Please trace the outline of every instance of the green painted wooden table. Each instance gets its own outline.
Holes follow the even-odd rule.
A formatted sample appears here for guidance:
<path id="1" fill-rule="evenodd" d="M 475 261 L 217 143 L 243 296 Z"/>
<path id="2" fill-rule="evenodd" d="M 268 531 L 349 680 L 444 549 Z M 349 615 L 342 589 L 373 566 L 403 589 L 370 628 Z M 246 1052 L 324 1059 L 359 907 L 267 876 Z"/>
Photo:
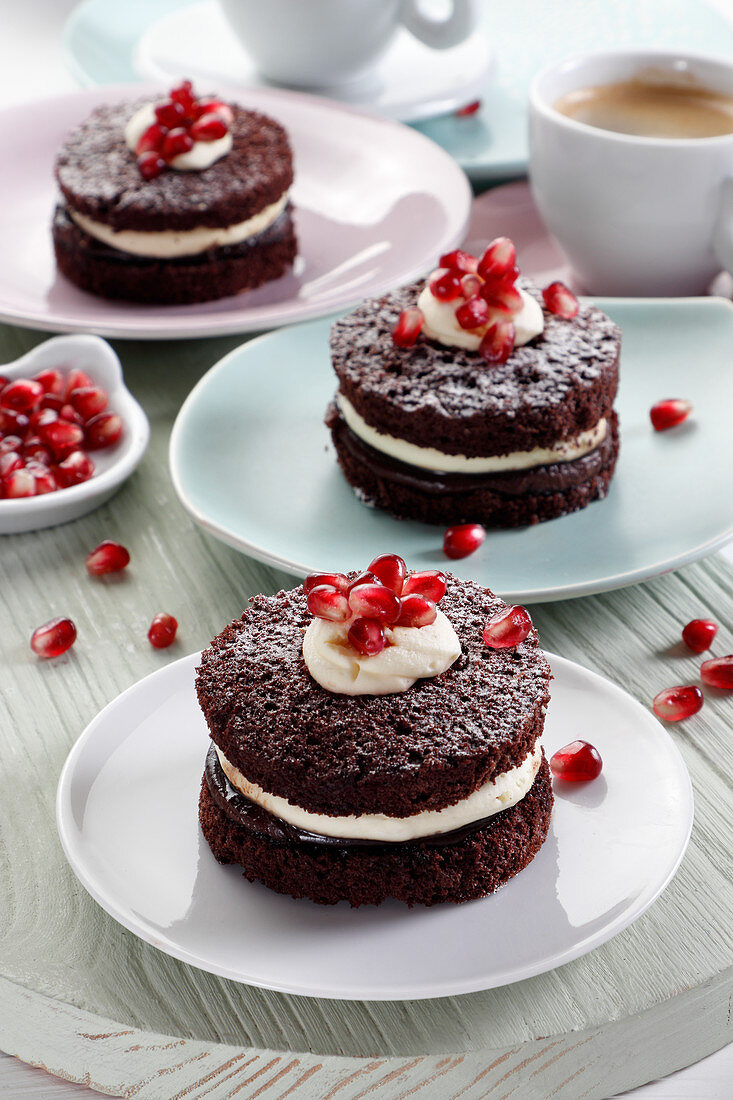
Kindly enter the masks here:
<path id="1" fill-rule="evenodd" d="M 0 540 L 0 1049 L 114 1095 L 149 1097 L 385 1097 L 604 1097 L 696 1061 L 730 1040 L 733 989 L 731 772 L 733 761 L 733 699 L 711 692 L 700 715 L 669 731 L 684 755 L 695 789 L 696 821 L 688 854 L 670 887 L 646 914 L 615 939 L 576 962 L 504 989 L 421 1002 L 336 1002 L 283 995 L 228 982 L 171 959 L 122 929 L 86 895 L 66 864 L 56 835 L 54 809 L 56 780 L 71 744 L 96 712 L 130 684 L 163 664 L 200 647 L 243 608 L 249 594 L 289 585 L 290 578 L 238 554 L 200 531 L 176 501 L 167 470 L 167 442 L 176 412 L 198 377 L 238 342 L 237 338 L 172 344 L 117 343 L 128 384 L 148 412 L 152 427 L 151 447 L 138 471 L 109 504 L 74 524 Z M 646 703 L 661 687 L 694 677 L 699 662 L 673 646 L 685 621 L 702 614 L 730 623 L 733 568 L 720 556 L 630 589 L 532 609 L 546 648 L 597 670 Z M 80 632 L 74 649 L 54 662 L 38 662 L 27 645 L 33 627 L 58 614 L 70 614 Z M 86 575 L 85 553 L 106 536 L 126 543 L 133 561 L 126 575 L 100 582 Z M 153 651 L 145 638 L 151 616 L 164 608 L 180 620 L 178 641 L 170 650 Z M 0 362 L 15 358 L 46 337 L 21 330 L 0 327 Z M 733 651 L 730 627 L 723 624 L 715 652 Z"/>

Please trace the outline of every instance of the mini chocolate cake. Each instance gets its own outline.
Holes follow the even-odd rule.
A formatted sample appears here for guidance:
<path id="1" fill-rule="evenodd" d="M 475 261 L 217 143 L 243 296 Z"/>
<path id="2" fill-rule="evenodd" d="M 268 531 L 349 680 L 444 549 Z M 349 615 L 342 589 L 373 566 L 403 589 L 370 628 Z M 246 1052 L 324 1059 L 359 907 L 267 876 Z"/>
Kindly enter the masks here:
<path id="1" fill-rule="evenodd" d="M 196 678 L 197 695 L 213 742 L 206 761 L 199 806 L 200 823 L 213 854 L 221 863 L 239 863 L 249 881 L 259 881 L 279 892 L 328 904 L 345 899 L 355 906 L 396 898 L 410 905 L 474 899 L 494 891 L 530 862 L 546 838 L 552 805 L 551 777 L 539 743 L 549 697 L 550 670 L 527 615 L 526 638 L 513 648 L 491 649 L 481 638 L 486 622 L 507 609 L 501 600 L 478 584 L 449 577 L 439 622 L 421 627 L 386 629 L 389 645 L 434 644 L 430 630 L 450 631 L 456 646 L 440 673 L 417 679 L 404 690 L 389 685 L 385 694 L 346 694 L 324 688 L 303 639 L 307 628 L 337 629 L 337 624 L 310 619 L 311 596 L 302 589 L 252 598 L 241 619 L 228 626 L 204 653 Z M 377 659 L 366 655 L 362 666 Z"/>
<path id="2" fill-rule="evenodd" d="M 341 469 L 361 500 L 400 517 L 438 524 L 476 522 L 495 527 L 525 526 L 572 512 L 605 495 L 615 467 L 619 445 L 617 418 L 612 406 L 617 389 L 620 331 L 599 309 L 584 304 L 572 319 L 565 319 L 548 310 L 539 291 L 524 279 L 516 283 L 545 327 L 524 345 L 511 347 L 504 360 L 487 361 L 478 351 L 444 344 L 421 331 L 410 346 L 398 346 L 391 335 L 400 318 L 414 311 L 421 283 L 367 302 L 332 327 L 331 357 L 338 380 L 338 392 L 326 415 Z"/>
<path id="3" fill-rule="evenodd" d="M 52 230 L 58 268 L 75 284 L 99 296 L 150 303 L 189 303 L 209 300 L 251 289 L 283 275 L 296 257 L 296 241 L 288 192 L 293 180 L 292 154 L 285 130 L 271 118 L 237 105 L 195 100 L 190 92 L 191 115 L 173 128 L 158 125 L 148 100 L 100 107 L 66 138 L 56 161 L 56 177 L 63 197 L 54 215 Z M 212 109 L 196 122 L 193 115 L 208 108 Z"/>

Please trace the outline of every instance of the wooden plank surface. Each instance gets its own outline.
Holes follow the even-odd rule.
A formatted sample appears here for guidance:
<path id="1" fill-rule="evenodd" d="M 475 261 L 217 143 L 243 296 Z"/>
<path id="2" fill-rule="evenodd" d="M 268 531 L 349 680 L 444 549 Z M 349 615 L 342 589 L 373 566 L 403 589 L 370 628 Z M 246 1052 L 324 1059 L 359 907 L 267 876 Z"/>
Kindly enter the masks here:
<path id="1" fill-rule="evenodd" d="M 155 668 L 205 644 L 222 624 L 239 614 L 249 594 L 290 584 L 288 578 L 238 554 L 197 529 L 175 499 L 167 471 L 167 441 L 175 412 L 202 372 L 239 341 L 223 339 L 172 344 L 117 343 L 128 384 L 149 413 L 154 435 L 140 470 L 108 505 L 79 522 L 36 534 L 6 537 L 0 543 L 0 783 L 4 813 L 0 839 L 0 973 L 22 997 L 0 1023 L 0 1048 L 34 1061 L 45 1061 L 35 1017 L 46 1012 L 46 997 L 120 1025 L 194 1044 L 197 1054 L 225 1043 L 256 1058 L 295 1054 L 304 1068 L 362 1074 L 371 1061 L 390 1059 L 390 1071 L 422 1091 L 438 1069 L 468 1096 L 502 1095 L 504 1074 L 513 1087 L 522 1077 L 560 1096 L 576 1096 L 573 1074 L 584 1073 L 585 1095 L 608 1095 L 689 1063 L 720 1047 L 730 1038 L 732 901 L 730 793 L 733 700 L 709 697 L 700 715 L 670 732 L 684 754 L 696 791 L 696 822 L 688 855 L 672 885 L 648 913 L 620 936 L 585 958 L 506 989 L 425 1002 L 347 1003 L 293 997 L 229 983 L 170 959 L 117 926 L 86 894 L 65 864 L 54 830 L 55 782 L 68 749 L 92 716 L 116 694 Z M 685 621 L 702 613 L 730 621 L 733 569 L 716 557 L 633 589 L 532 609 L 545 646 L 608 676 L 646 703 L 659 688 L 693 675 L 697 660 L 669 649 Z M 72 615 L 80 631 L 76 647 L 57 662 L 39 663 L 28 649 L 28 636 L 38 623 L 63 612 Z M 127 577 L 102 583 L 87 576 L 84 553 L 104 537 L 120 538 L 134 557 Z M 155 653 L 144 638 L 151 615 L 165 608 L 180 621 L 180 640 L 169 650 Z M 0 361 L 14 358 L 45 337 L 16 329 L 0 329 Z M 59 1026 L 78 1053 L 79 1041 L 61 1010 Z M 729 625 L 722 627 L 717 652 L 733 650 Z M 161 1055 L 159 1047 L 145 1052 L 151 1072 Z M 343 1085 L 339 1100 L 366 1086 Z M 255 1095 L 254 1081 L 236 1095 Z"/>

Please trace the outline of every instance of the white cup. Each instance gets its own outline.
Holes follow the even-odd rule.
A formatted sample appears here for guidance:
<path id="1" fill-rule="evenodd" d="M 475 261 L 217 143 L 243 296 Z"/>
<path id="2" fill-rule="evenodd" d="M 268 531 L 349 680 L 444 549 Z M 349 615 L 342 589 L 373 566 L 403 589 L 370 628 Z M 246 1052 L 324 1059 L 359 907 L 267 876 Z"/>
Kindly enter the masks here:
<path id="1" fill-rule="evenodd" d="M 362 78 L 387 49 L 398 27 L 403 26 L 428 46 L 441 50 L 456 45 L 473 33 L 477 20 L 476 0 L 449 0 L 450 12 L 443 18 L 434 18 L 421 0 L 219 0 L 224 14 L 261 74 L 271 81 L 305 87 L 329 87 Z"/>
<path id="2" fill-rule="evenodd" d="M 651 69 L 668 71 L 670 81 L 689 82 L 691 76 L 703 86 L 733 96 L 733 65 L 722 59 L 678 52 L 622 50 L 583 55 L 550 67 L 535 77 L 530 89 L 530 180 L 536 204 L 550 232 L 558 241 L 583 289 L 600 295 L 671 296 L 703 293 L 722 267 L 733 273 L 733 134 L 703 138 L 658 138 L 628 135 L 596 128 L 563 115 L 553 107 L 559 98 L 576 89 L 627 80 Z"/>

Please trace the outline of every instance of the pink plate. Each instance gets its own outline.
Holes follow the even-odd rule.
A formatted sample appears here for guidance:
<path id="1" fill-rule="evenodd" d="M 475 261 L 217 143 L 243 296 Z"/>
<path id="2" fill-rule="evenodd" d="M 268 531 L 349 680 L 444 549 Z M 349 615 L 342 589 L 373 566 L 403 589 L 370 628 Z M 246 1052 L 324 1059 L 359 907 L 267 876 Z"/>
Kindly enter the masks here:
<path id="1" fill-rule="evenodd" d="M 348 308 L 359 300 L 404 283 L 425 272 L 441 252 L 453 247 L 464 235 L 472 198 L 465 173 L 441 148 L 412 129 L 322 99 L 278 90 L 215 91 L 278 118 L 288 131 L 295 151 L 296 180 L 293 190 L 300 255 L 292 273 L 253 292 L 194 306 L 150 306 L 108 301 L 79 290 L 56 272 L 49 229 L 57 192 L 52 171 L 56 152 L 65 134 L 98 104 L 162 93 L 143 84 L 91 89 L 0 111 L 0 193 L 3 199 L 0 209 L 0 320 L 37 329 L 145 339 L 198 337 L 268 329 Z"/>

